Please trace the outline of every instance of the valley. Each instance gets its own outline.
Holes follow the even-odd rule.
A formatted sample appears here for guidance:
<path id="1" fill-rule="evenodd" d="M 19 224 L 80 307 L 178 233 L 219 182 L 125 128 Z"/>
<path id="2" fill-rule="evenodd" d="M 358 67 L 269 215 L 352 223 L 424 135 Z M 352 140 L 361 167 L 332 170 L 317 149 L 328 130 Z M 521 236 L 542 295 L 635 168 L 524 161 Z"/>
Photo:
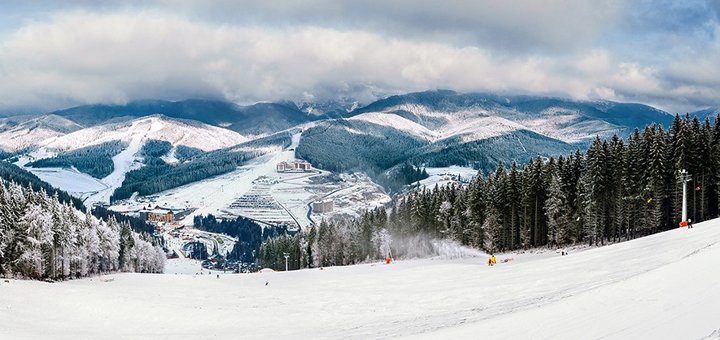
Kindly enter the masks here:
<path id="1" fill-rule="evenodd" d="M 300 133 L 292 135 L 292 144 L 288 148 L 277 150 L 256 158 L 232 172 L 153 195 L 149 200 L 138 196 L 111 206 L 113 210 L 126 212 L 139 210 L 149 204 L 153 206 L 181 208 L 195 208 L 194 212 L 178 222 L 183 225 L 191 225 L 194 216 L 212 214 L 219 217 L 230 218 L 245 216 L 264 223 L 283 224 L 304 228 L 312 224 L 308 213 L 310 204 L 319 199 L 334 198 L 339 209 L 326 215 L 317 215 L 314 219 L 331 218 L 337 215 L 355 216 L 363 210 L 382 205 L 390 200 L 386 194 L 366 176 L 359 174 L 338 176 L 326 171 L 316 170 L 305 173 L 288 172 L 282 173 L 277 171 L 277 164 L 295 160 L 294 151 L 300 140 Z M 264 196 L 271 204 L 267 207 L 242 206 L 236 203 L 247 195 Z"/>
<path id="2" fill-rule="evenodd" d="M 366 105 L 325 104 L 261 103 L 244 107 L 222 102 L 189 100 L 180 102 L 140 101 L 121 106 L 93 105 L 57 111 L 41 117 L 9 118 L 0 132 L 0 147 L 6 152 L 17 152 L 13 161 L 49 183 L 82 199 L 88 208 L 101 203 L 115 211 L 133 215 L 156 207 L 184 213 L 173 223 L 177 226 L 192 225 L 195 216 L 212 215 L 223 218 L 247 217 L 265 225 L 285 225 L 299 229 L 327 220 L 357 216 L 363 211 L 388 204 L 392 195 L 415 183 L 403 178 L 402 169 L 425 168 L 430 177 L 417 182 L 422 187 L 466 183 L 480 171 L 493 172 L 498 164 L 525 163 L 532 158 L 566 154 L 584 145 L 596 135 L 606 137 L 613 133 L 625 134 L 648 121 L 668 122 L 671 115 L 647 106 L 607 102 L 586 102 L 540 97 L 469 94 L 437 90 L 388 97 Z M 303 172 L 278 172 L 280 162 L 308 161 L 313 170 Z M 83 163 L 83 152 L 90 159 L 107 163 L 106 167 L 93 173 L 82 173 L 80 165 L 93 170 L 96 165 Z M 154 155 L 145 154 L 151 142 L 165 144 L 167 148 Z M 629 121 L 616 112 L 625 109 L 641 113 L 636 121 Z M 31 162 L 42 160 L 50 164 L 60 164 L 63 156 L 66 167 L 40 167 Z M 323 202 L 333 207 L 320 212 L 312 206 Z M 262 114 L 273 119 L 257 121 Z"/>

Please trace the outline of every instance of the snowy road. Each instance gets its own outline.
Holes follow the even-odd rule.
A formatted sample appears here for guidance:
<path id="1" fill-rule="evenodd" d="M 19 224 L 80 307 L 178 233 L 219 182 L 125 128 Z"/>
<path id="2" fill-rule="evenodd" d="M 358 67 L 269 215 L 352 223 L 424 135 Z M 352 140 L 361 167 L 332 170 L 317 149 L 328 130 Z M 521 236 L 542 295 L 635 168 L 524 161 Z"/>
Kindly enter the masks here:
<path id="1" fill-rule="evenodd" d="M 55 338 L 203 338 L 334 338 L 357 339 L 406 337 L 410 338 L 535 339 L 628 339 L 699 339 L 720 328 L 717 308 L 720 304 L 720 220 L 697 224 L 693 230 L 676 230 L 624 243 L 558 256 L 553 252 L 537 255 L 520 254 L 511 262 L 487 268 L 483 258 L 455 260 L 424 260 L 402 261 L 391 265 L 371 264 L 289 272 L 216 276 L 120 274 L 108 276 L 113 282 L 105 282 L 97 278 L 53 284 L 15 281 L 0 284 L 0 339 L 27 339 L 50 334 Z"/>

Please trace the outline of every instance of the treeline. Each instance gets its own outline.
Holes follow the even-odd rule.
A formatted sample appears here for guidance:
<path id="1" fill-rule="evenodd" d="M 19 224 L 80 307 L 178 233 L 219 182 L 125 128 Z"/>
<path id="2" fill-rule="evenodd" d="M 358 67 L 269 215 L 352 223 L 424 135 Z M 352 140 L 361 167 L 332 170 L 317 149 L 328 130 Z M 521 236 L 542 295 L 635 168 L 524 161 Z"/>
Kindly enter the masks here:
<path id="1" fill-rule="evenodd" d="M 59 280 L 84 277 L 91 275 L 119 271 L 158 273 L 164 270 L 165 254 L 159 246 L 153 246 L 148 235 L 133 232 L 127 223 L 118 223 L 113 217 L 106 222 L 97 219 L 88 213 L 84 215 L 70 205 L 61 203 L 57 195 L 48 196 L 43 189 L 35 192 L 31 186 L 24 188 L 13 182 L 6 184 L 0 181 L 0 274 L 6 277 Z"/>
<path id="2" fill-rule="evenodd" d="M 194 227 L 198 229 L 210 232 L 219 233 L 238 238 L 238 240 L 229 254 L 222 254 L 233 260 L 238 260 L 245 263 L 253 263 L 260 252 L 260 247 L 263 241 L 268 239 L 288 234 L 287 228 L 283 226 L 271 226 L 261 227 L 258 223 L 243 217 L 239 217 L 235 219 L 218 219 L 211 214 L 206 216 L 194 216 Z"/>
<path id="3" fill-rule="evenodd" d="M 169 154 L 173 149 L 173 144 L 167 141 L 151 139 L 144 144 L 140 151 L 140 156 L 144 157 L 147 163 L 152 158 L 160 158 Z M 190 147 L 183 145 L 176 146 L 174 155 L 178 160 L 180 162 L 188 161 L 195 157 L 202 155 L 205 152 L 197 148 Z"/>
<path id="4" fill-rule="evenodd" d="M 556 158 L 536 158 L 520 169 L 514 162 L 508 169 L 501 163 L 495 171 L 485 176 L 481 174 L 466 187 L 449 186 L 413 192 L 397 199 L 389 213 L 382 209 L 371 211 L 356 219 L 334 223 L 322 223 L 319 227 L 281 241 L 265 243 L 261 252 L 272 264 L 278 253 L 292 252 L 301 267 L 334 264 L 348 264 L 386 256 L 388 248 L 398 257 L 407 249 L 407 240 L 423 236 L 433 239 L 446 239 L 489 252 L 495 252 L 538 247 L 560 247 L 581 242 L 596 245 L 634 238 L 677 227 L 681 218 L 682 186 L 678 181 L 678 170 L 686 169 L 693 177 L 688 184 L 688 214 L 693 223 L 717 217 L 719 209 L 720 169 L 720 116 L 712 123 L 707 119 L 703 122 L 687 116 L 676 116 L 668 131 L 657 125 L 648 126 L 641 133 L 638 129 L 625 141 L 616 136 L 608 141 L 595 140 L 586 153 L 579 152 Z"/>
<path id="5" fill-rule="evenodd" d="M 32 173 L 8 162 L 0 162 L 0 178 L 8 182 L 13 182 L 23 187 L 31 187 L 33 191 L 44 191 L 50 196 L 57 196 L 60 203 L 69 204 L 78 210 L 85 210 L 85 206 L 81 200 L 73 196 L 62 190 L 58 190 L 42 180 Z M 91 213 L 97 218 L 107 221 L 113 216 L 117 222 L 125 222 L 129 224 L 134 231 L 142 233 L 153 234 L 155 230 L 153 226 L 141 219 L 124 214 L 112 211 L 102 206 L 94 206 Z"/>
<path id="6" fill-rule="evenodd" d="M 277 146 L 283 148 L 289 147 L 292 143 L 292 139 L 293 133 L 299 133 L 300 129 L 296 128 L 291 130 L 280 132 L 264 137 L 256 139 L 251 140 L 237 145 L 236 147 L 241 148 L 260 148 L 264 147 Z"/>
<path id="7" fill-rule="evenodd" d="M 122 223 L 128 224 L 134 231 L 151 235 L 155 234 L 155 226 L 149 224 L 146 220 L 126 214 L 113 211 L 103 206 L 96 206 L 92 208 L 92 213 L 96 218 L 107 221 L 114 218 L 117 222 Z"/>
<path id="8" fill-rule="evenodd" d="M 103 178 L 111 174 L 114 169 L 114 164 L 111 158 L 118 154 L 127 147 L 127 144 L 120 141 L 112 141 L 96 145 L 89 146 L 60 154 L 55 157 L 41 159 L 30 163 L 26 166 L 41 168 L 54 167 L 68 168 L 74 167 L 79 171 L 86 173 L 96 178 Z"/>
<path id="9" fill-rule="evenodd" d="M 391 253 L 395 256 L 402 256 L 415 249 L 426 247 L 427 238 L 417 238 L 410 240 L 404 240 L 396 239 L 395 250 L 392 247 L 390 234 L 387 229 L 377 227 L 386 225 L 387 217 L 384 209 L 381 208 L 367 213 L 361 218 L 333 223 L 323 221 L 316 227 L 314 226 L 303 232 L 293 235 L 282 235 L 267 240 L 261 246 L 259 259 L 261 266 L 283 271 L 285 267 L 284 253 L 288 253 L 288 268 L 292 270 L 303 268 L 354 264 L 374 259 L 383 258 Z"/>

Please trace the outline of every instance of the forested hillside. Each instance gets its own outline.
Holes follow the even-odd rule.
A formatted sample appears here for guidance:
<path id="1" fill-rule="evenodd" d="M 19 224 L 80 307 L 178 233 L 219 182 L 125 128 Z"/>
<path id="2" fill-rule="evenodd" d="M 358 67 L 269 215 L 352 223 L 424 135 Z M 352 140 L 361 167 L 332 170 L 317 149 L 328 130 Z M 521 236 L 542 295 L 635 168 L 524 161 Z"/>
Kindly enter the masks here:
<path id="1" fill-rule="evenodd" d="M 415 154 L 417 148 L 427 145 L 426 141 L 398 130 L 366 122 L 340 119 L 323 123 L 304 131 L 299 145 L 296 150 L 297 156 L 310 162 L 320 168 L 336 172 L 353 171 L 364 171 L 370 173 L 378 173 L 406 160 Z"/>
<path id="2" fill-rule="evenodd" d="M 526 130 L 518 130 L 506 134 L 466 143 L 462 142 L 460 137 L 448 139 L 425 147 L 417 151 L 417 155 L 412 157 L 410 161 L 429 167 L 444 167 L 454 165 L 467 166 L 487 172 L 496 168 L 498 164 L 515 162 L 523 165 L 533 158 L 539 156 L 547 157 L 564 154 L 575 150 L 578 147 Z"/>
<path id="3" fill-rule="evenodd" d="M 688 186 L 688 214 L 694 223 L 718 216 L 720 179 L 720 116 L 713 122 L 676 116 L 669 130 L 652 124 L 641 131 L 636 130 L 626 141 L 616 136 L 609 141 L 596 139 L 586 153 L 578 152 L 556 158 L 536 158 L 521 168 L 514 163 L 509 168 L 501 163 L 496 170 L 478 178 L 465 187 L 451 186 L 411 193 L 397 199 L 388 215 L 383 208 L 369 212 L 360 218 L 338 223 L 325 223 L 304 233 L 266 244 L 261 252 L 270 259 L 283 252 L 291 252 L 294 259 L 307 266 L 344 265 L 386 256 L 391 251 L 397 257 L 409 252 L 408 240 L 417 247 L 432 240 L 445 239 L 490 252 L 495 252 L 536 247 L 561 247 L 578 243 L 597 245 L 625 240 L 677 227 L 681 215 L 682 188 L 677 179 L 678 170 L 685 169 L 693 176 Z"/>
<path id="4" fill-rule="evenodd" d="M 56 167 L 66 168 L 75 167 L 78 171 L 86 173 L 96 178 L 104 178 L 113 172 L 114 168 L 112 158 L 118 154 L 129 145 L 128 144 L 118 140 L 85 147 L 67 152 L 61 153 L 55 157 L 41 159 L 27 164 L 27 166 L 39 168 Z"/>
<path id="5" fill-rule="evenodd" d="M 433 143 L 392 127 L 379 125 L 359 120 L 333 120 L 318 125 L 305 131 L 296 152 L 298 157 L 309 161 L 319 168 L 336 172 L 353 171 L 361 171 L 367 173 L 389 192 L 396 192 L 404 185 L 411 183 L 403 180 L 409 173 L 400 169 L 403 164 L 411 164 L 417 167 L 443 167 L 453 165 L 469 166 L 486 172 L 495 169 L 499 163 L 515 161 L 522 164 L 537 156 L 549 157 L 566 153 L 575 150 L 575 146 L 526 130 L 517 130 L 488 138 L 469 142 L 465 142 L 461 136 L 449 138 Z"/>

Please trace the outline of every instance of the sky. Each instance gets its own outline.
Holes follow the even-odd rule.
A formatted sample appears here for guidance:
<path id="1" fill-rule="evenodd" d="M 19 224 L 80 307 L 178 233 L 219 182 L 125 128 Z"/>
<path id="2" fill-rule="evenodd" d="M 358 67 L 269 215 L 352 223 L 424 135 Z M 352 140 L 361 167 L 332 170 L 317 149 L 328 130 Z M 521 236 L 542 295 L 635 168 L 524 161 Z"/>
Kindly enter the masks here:
<path id="1" fill-rule="evenodd" d="M 684 112 L 720 105 L 720 1 L 619 0 L 488 0 L 458 1 L 400 0 L 332 1 L 328 0 L 280 1 L 248 0 L 188 1 L 184 0 L 130 1 L 8 1 L 0 2 L 0 112 L 47 111 L 85 104 L 100 103 L 120 104 L 137 99 L 180 100 L 190 98 L 221 99 L 243 104 L 265 101 L 292 100 L 297 102 L 351 99 L 365 103 L 389 95 L 433 89 L 448 89 L 464 92 L 547 95 L 583 100 L 601 99 L 648 104 L 672 112 Z"/>

